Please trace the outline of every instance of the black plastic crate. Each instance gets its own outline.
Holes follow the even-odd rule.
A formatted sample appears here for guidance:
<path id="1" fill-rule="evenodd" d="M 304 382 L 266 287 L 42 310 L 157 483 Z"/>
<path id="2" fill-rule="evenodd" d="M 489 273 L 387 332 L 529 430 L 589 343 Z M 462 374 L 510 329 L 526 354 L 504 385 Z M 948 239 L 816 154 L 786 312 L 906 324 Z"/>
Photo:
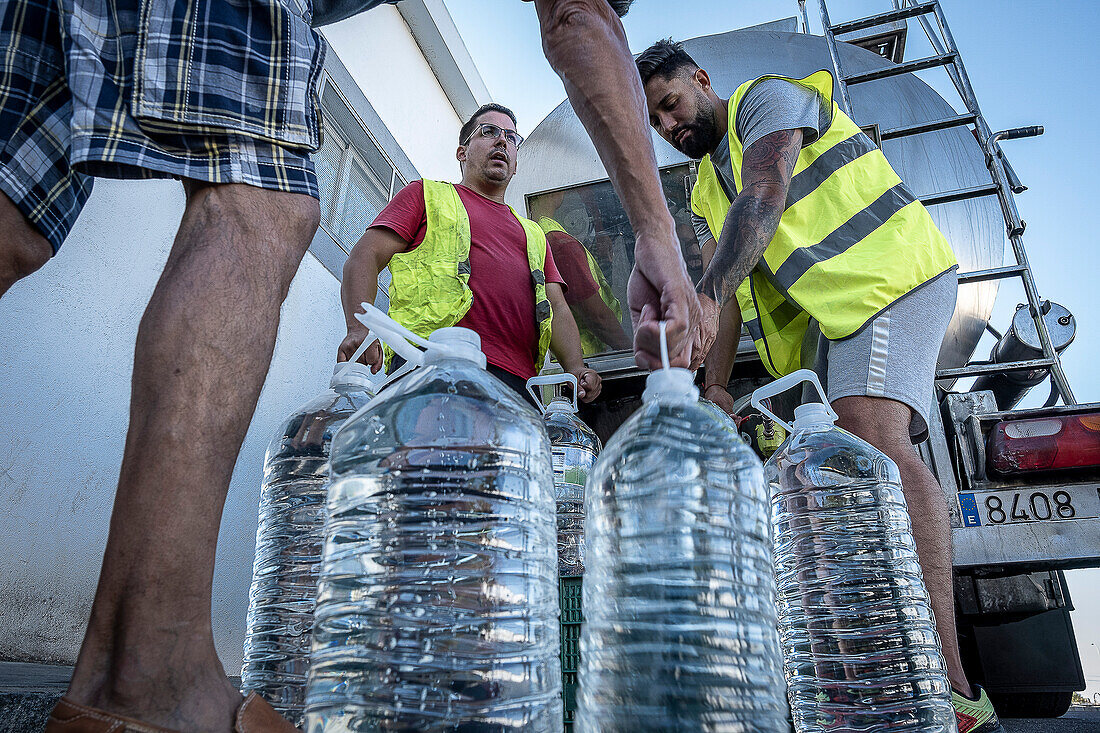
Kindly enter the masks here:
<path id="1" fill-rule="evenodd" d="M 583 622 L 582 599 L 582 576 L 566 576 L 559 578 L 560 628 L 560 655 L 562 675 L 562 694 L 564 727 L 565 733 L 572 733 L 576 707 L 576 698 L 580 658 L 579 639 Z"/>

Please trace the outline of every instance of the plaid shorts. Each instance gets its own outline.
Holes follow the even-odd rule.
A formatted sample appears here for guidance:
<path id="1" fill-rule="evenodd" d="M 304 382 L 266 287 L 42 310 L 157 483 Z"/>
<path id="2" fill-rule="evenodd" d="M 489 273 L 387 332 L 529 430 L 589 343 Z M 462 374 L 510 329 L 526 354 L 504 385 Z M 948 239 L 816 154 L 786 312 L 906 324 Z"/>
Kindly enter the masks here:
<path id="1" fill-rule="evenodd" d="M 309 10 L 302 0 L 19 0 L 0 0 L 0 188 L 58 251 L 92 190 L 92 176 L 119 178 L 187 178 L 216 183 L 243 183 L 267 189 L 318 196 L 316 176 L 309 154 L 320 145 L 318 88 L 325 52 L 324 40 L 309 26 Z"/>

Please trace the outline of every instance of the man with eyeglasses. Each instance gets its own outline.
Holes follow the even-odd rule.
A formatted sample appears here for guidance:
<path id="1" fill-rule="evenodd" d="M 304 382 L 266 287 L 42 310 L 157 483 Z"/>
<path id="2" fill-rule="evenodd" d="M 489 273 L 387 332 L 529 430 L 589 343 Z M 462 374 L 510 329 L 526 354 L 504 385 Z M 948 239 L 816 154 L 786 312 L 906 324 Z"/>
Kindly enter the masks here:
<path id="1" fill-rule="evenodd" d="M 4 0 L 0 31 L 7 52 L 0 78 L 0 223 L 0 295 L 51 260 L 77 219 L 97 175 L 126 178 L 182 178 L 187 200 L 177 238 L 138 332 L 128 435 L 104 559 L 87 629 L 67 694 L 50 716 L 49 733 L 166 728 L 193 731 L 271 731 L 292 729 L 258 698 L 244 699 L 225 677 L 210 624 L 211 590 L 220 517 L 235 461 L 258 398 L 275 343 L 280 307 L 318 223 L 317 181 L 310 155 L 319 145 L 318 93 L 325 50 L 323 37 L 311 29 L 396 0 L 216 0 L 185 4 L 169 0 Z M 643 114 L 642 94 L 620 20 L 633 0 L 534 0 L 546 52 L 619 191 L 637 239 L 630 297 L 639 364 L 657 365 L 659 320 L 669 321 L 670 350 L 678 366 L 702 359 L 701 308 L 679 255 L 673 221 L 666 210 Z M 707 332 L 712 339 L 718 318 L 711 312 Z M 141 97 L 141 120 L 130 108 Z"/>
<path id="2" fill-rule="evenodd" d="M 525 381 L 539 372 L 548 346 L 564 369 L 578 378 L 580 400 L 592 401 L 602 388 L 599 375 L 584 365 L 578 328 L 564 296 L 564 283 L 548 248 L 546 237 L 538 224 L 520 217 L 503 201 L 517 166 L 518 149 L 523 139 L 516 130 L 514 113 L 499 104 L 483 105 L 461 128 L 456 156 L 463 174 L 459 185 L 428 180 L 411 182 L 393 197 L 350 253 L 343 270 L 342 297 L 348 332 L 339 349 L 339 359 L 348 360 L 368 336 L 367 330 L 354 316 L 362 303 L 375 301 L 379 274 L 388 265 L 392 277 L 389 289 L 391 317 L 425 338 L 438 328 L 458 325 L 478 332 L 490 371 L 526 398 Z M 376 339 L 360 359 L 378 372 L 383 363 L 383 348 Z"/>

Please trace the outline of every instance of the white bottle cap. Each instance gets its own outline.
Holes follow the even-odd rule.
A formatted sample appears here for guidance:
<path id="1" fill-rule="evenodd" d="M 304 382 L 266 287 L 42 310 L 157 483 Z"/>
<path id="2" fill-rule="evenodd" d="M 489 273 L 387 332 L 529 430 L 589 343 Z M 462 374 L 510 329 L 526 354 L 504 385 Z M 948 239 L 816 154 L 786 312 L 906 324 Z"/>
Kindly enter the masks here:
<path id="1" fill-rule="evenodd" d="M 697 401 L 700 393 L 694 384 L 694 376 L 691 371 L 681 368 L 662 368 L 651 373 L 646 380 L 646 385 L 643 395 L 643 401 L 650 402 L 659 400 L 663 401 L 692 402 Z"/>
<path id="2" fill-rule="evenodd" d="M 815 403 L 808 403 L 797 406 L 794 411 L 793 429 L 798 430 L 816 427 L 828 427 L 834 424 L 835 419 L 826 408 L 825 404 L 819 402 Z"/>
<path id="3" fill-rule="evenodd" d="M 571 413 L 577 412 L 571 400 L 567 398 L 558 396 L 551 400 L 547 405 L 544 412 L 559 411 L 563 411 Z"/>
<path id="4" fill-rule="evenodd" d="M 373 395 L 377 392 L 378 386 L 386 377 L 385 371 L 380 369 L 377 374 L 372 373 L 369 367 L 360 363 L 339 362 L 335 365 L 332 378 L 330 382 L 330 388 L 335 389 L 341 387 L 357 387 Z"/>
<path id="5" fill-rule="evenodd" d="M 698 400 L 700 394 L 694 384 L 694 374 L 687 369 L 670 367 L 668 355 L 666 335 L 666 322 L 662 321 L 659 325 L 660 333 L 660 347 L 663 367 L 652 372 L 646 379 L 646 385 L 643 395 L 643 402 L 663 401 L 670 402 L 694 402 Z"/>
<path id="6" fill-rule="evenodd" d="M 454 358 L 465 359 L 477 363 L 484 369 L 487 362 L 484 354 L 481 350 L 480 336 L 473 330 L 461 327 L 445 327 L 432 332 L 428 339 L 429 345 L 425 352 L 425 364 L 444 358 Z"/>

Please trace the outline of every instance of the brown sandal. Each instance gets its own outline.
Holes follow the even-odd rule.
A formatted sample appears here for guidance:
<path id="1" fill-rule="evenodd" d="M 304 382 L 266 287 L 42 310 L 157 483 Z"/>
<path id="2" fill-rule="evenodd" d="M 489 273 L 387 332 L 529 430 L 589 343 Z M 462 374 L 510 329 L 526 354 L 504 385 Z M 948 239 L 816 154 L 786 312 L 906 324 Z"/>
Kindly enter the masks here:
<path id="1" fill-rule="evenodd" d="M 62 698 L 51 712 L 44 733 L 179 733 L 172 730 L 151 725 L 86 706 L 74 703 Z M 234 725 L 234 733 L 295 733 L 299 730 L 283 718 L 255 692 L 250 692 L 238 709 Z"/>

